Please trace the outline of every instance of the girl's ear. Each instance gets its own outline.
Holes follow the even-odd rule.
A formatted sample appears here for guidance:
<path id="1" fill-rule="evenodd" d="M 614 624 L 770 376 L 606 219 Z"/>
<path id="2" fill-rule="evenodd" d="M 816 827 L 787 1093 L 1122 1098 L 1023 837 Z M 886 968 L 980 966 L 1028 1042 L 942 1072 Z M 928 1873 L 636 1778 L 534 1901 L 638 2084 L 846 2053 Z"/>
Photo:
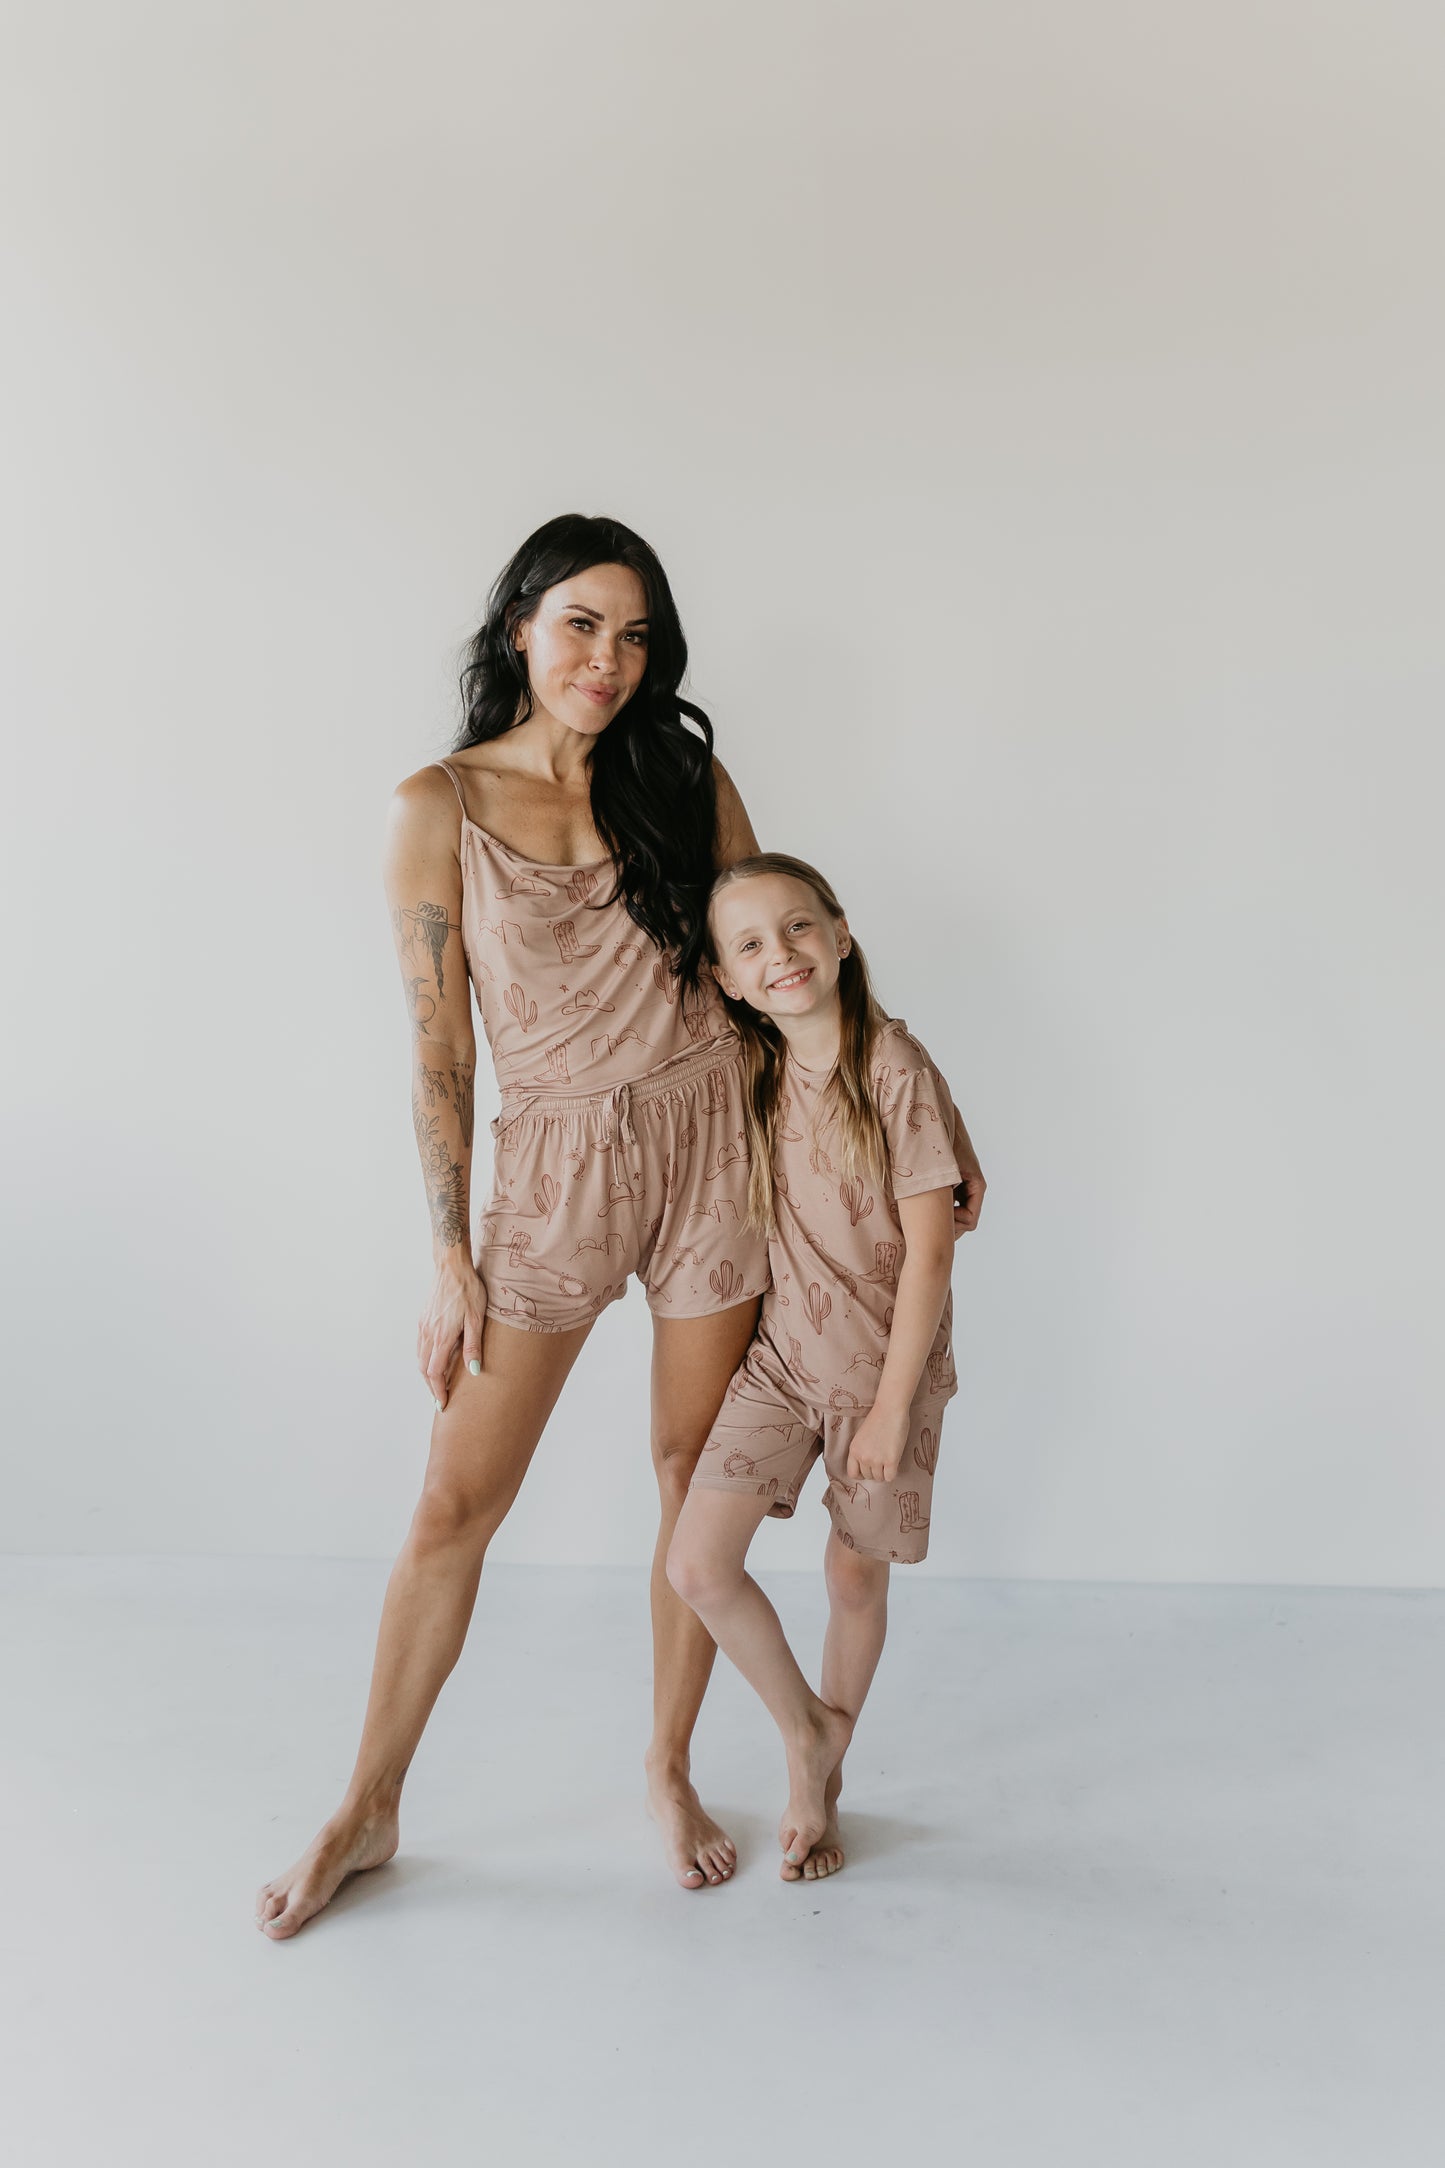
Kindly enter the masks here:
<path id="1" fill-rule="evenodd" d="M 847 923 L 846 916 L 840 916 L 835 925 L 835 936 L 840 959 L 848 955 L 851 948 L 851 936 Z"/>

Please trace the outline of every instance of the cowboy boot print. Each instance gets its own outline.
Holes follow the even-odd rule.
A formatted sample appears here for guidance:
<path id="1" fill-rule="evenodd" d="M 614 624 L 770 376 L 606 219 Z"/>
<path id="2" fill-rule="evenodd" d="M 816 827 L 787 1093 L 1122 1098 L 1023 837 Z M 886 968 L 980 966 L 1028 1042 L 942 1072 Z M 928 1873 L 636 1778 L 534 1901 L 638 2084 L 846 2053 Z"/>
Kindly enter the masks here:
<path id="1" fill-rule="evenodd" d="M 600 953 L 600 944 L 581 944 L 578 939 L 575 922 L 570 917 L 557 921 L 551 929 L 563 963 L 568 964 Z"/>
<path id="2" fill-rule="evenodd" d="M 548 1080 L 563 1083 L 570 1083 L 567 1046 L 565 1042 L 559 1042 L 546 1049 L 546 1071 Z M 575 1153 L 568 1156 L 581 1157 Z"/>
<path id="3" fill-rule="evenodd" d="M 701 1110 L 704 1115 L 727 1111 L 727 1097 L 723 1078 L 717 1070 L 709 1069 L 706 1079 L 706 1096 Z"/>
<path id="4" fill-rule="evenodd" d="M 793 1381 L 809 1386 L 817 1386 L 820 1382 L 819 1378 L 807 1370 L 803 1362 L 803 1351 L 801 1342 L 790 1334 L 786 1335 L 789 1352 L 788 1374 Z"/>
<path id="5" fill-rule="evenodd" d="M 897 1491 L 896 1496 L 900 1511 L 900 1534 L 907 1534 L 927 1530 L 930 1519 L 920 1511 L 920 1494 L 917 1490 Z"/>
<path id="6" fill-rule="evenodd" d="M 953 1372 L 952 1356 L 947 1348 L 930 1353 L 926 1361 L 931 1390 L 935 1393 L 941 1393 L 951 1387 L 956 1381 Z"/>

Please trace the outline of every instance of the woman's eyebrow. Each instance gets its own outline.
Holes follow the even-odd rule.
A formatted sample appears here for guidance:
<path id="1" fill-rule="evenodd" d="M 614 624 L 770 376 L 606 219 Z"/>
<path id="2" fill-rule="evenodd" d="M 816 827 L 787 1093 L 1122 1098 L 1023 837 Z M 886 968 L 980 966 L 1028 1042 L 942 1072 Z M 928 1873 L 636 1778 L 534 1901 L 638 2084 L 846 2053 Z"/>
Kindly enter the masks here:
<path id="1" fill-rule="evenodd" d="M 590 616 L 602 622 L 606 622 L 606 612 L 584 603 L 564 600 L 561 606 L 565 612 Z M 626 621 L 624 629 L 648 626 L 649 620 L 645 614 Z"/>

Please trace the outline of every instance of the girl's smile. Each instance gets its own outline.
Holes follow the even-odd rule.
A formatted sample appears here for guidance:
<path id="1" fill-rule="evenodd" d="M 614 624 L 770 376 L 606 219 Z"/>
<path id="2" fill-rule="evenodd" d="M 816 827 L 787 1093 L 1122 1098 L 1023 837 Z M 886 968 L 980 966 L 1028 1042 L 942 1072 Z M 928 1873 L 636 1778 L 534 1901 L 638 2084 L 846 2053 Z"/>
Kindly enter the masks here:
<path id="1" fill-rule="evenodd" d="M 805 1068 L 827 1068 L 836 1056 L 839 1013 L 838 984 L 840 963 L 851 946 L 846 920 L 835 921 L 806 883 L 790 875 L 770 872 L 747 876 L 722 887 L 712 900 L 711 922 L 718 981 L 729 998 L 742 1001 L 774 1021 Z"/>

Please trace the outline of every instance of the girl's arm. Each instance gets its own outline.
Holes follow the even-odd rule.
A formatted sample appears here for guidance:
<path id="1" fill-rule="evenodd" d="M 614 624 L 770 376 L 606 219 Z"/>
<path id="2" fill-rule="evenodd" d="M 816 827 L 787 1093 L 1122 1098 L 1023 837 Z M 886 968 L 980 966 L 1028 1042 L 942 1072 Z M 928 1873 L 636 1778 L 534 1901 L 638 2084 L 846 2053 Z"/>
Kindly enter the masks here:
<path id="1" fill-rule="evenodd" d="M 954 1248 L 953 1191 L 939 1188 L 896 1201 L 906 1245 L 887 1350 L 874 1405 L 854 1434 L 848 1458 L 848 1478 L 893 1482 L 907 1441 L 912 1403 L 934 1342 L 949 1288 Z"/>
<path id="2" fill-rule="evenodd" d="M 384 862 L 386 892 L 412 1026 L 412 1114 L 430 1214 L 435 1281 L 418 1329 L 417 1362 L 438 1407 L 444 1406 L 459 1349 L 468 1365 L 480 1365 L 485 1292 L 472 1258 L 469 1199 L 474 1113 L 475 1040 L 467 966 L 461 938 L 462 882 L 457 850 L 458 816 L 453 789 L 437 771 L 424 771 L 398 787 L 390 808 Z"/>

